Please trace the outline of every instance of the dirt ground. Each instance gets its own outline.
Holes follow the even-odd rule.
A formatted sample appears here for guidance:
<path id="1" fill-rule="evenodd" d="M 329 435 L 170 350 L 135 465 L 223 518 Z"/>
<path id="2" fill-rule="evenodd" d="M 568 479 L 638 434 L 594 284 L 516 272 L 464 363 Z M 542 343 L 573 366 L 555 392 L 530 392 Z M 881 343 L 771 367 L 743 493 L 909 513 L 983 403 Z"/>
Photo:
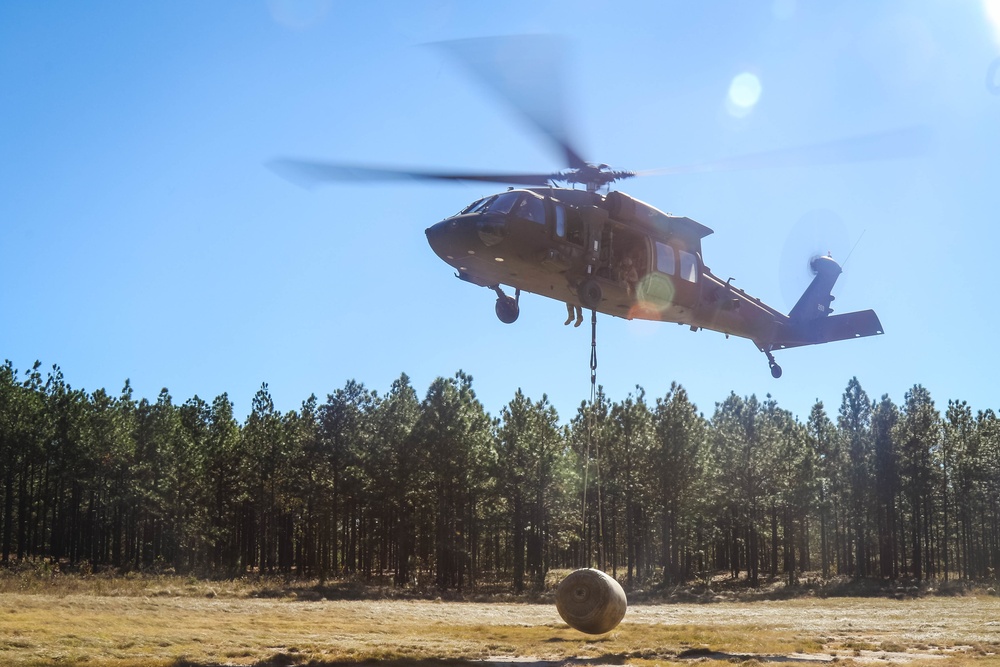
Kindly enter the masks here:
<path id="1" fill-rule="evenodd" d="M 645 665 L 672 662 L 846 662 L 884 664 L 924 661 L 941 665 L 1000 664 L 1000 599 L 994 596 L 936 597 L 902 600 L 847 598 L 693 604 L 642 604 L 631 606 L 622 624 L 607 636 L 589 637 L 565 626 L 552 605 L 418 601 L 350 601 L 170 596 L 129 597 L 0 593 L 0 665 L 160 665 L 194 667 L 222 665 L 268 665 L 417 664 L 429 661 L 482 661 L 499 665 L 524 664 Z"/>

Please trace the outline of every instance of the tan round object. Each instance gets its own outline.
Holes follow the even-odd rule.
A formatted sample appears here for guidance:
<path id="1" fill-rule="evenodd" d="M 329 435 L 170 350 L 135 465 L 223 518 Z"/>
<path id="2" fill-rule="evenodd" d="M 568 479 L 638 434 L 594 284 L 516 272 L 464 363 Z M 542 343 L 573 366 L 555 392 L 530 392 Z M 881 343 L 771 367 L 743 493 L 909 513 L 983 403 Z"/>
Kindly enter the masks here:
<path id="1" fill-rule="evenodd" d="M 624 617 L 627 606 L 626 595 L 618 582 L 604 572 L 594 569 L 579 569 L 567 576 L 559 585 L 556 592 L 556 602 L 558 613 L 566 623 L 578 631 L 595 635 L 607 633 L 614 629 Z"/>

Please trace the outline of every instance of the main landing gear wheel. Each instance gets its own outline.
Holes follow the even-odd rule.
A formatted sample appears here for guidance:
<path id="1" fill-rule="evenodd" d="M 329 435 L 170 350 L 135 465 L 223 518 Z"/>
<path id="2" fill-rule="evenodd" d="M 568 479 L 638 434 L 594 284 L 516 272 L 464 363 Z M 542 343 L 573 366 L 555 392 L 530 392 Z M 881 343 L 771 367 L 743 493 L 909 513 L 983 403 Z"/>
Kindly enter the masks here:
<path id="1" fill-rule="evenodd" d="M 600 303 L 603 297 L 602 289 L 595 279 L 589 278 L 581 283 L 578 288 L 578 297 L 583 307 L 590 310 L 596 310 Z"/>
<path id="2" fill-rule="evenodd" d="M 495 307 L 495 312 L 499 320 L 506 324 L 512 324 L 518 319 L 519 313 L 519 301 L 520 289 L 516 289 L 513 297 L 505 294 L 499 285 L 493 285 L 489 287 L 494 290 L 497 295 L 497 299 Z"/>

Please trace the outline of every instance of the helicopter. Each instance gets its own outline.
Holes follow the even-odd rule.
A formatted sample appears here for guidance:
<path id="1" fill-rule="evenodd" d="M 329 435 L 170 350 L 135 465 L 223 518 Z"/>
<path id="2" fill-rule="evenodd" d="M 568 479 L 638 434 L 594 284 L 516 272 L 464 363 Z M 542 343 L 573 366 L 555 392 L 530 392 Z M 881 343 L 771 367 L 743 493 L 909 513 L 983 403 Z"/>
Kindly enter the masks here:
<path id="1" fill-rule="evenodd" d="M 428 241 L 438 256 L 457 270 L 458 278 L 493 290 L 497 295 L 495 311 L 500 321 L 510 324 L 519 319 L 519 293 L 527 291 L 615 317 L 671 322 L 749 339 L 766 355 L 773 377 L 780 378 L 782 370 L 773 357 L 774 350 L 882 334 L 884 329 L 873 309 L 831 316 L 832 289 L 842 269 L 830 255 L 814 257 L 810 263 L 815 277 L 787 316 L 715 275 L 704 263 L 701 240 L 713 230 L 689 218 L 669 215 L 618 190 L 603 196 L 595 191 L 560 188 L 511 189 L 479 200 L 426 230 Z M 513 296 L 503 291 L 503 284 L 514 288 Z"/>
<path id="2" fill-rule="evenodd" d="M 401 169 L 294 159 L 273 160 L 270 167 L 289 179 L 307 185 L 333 181 L 405 179 L 502 183 L 509 189 L 479 199 L 425 230 L 430 247 L 463 280 L 496 293 L 495 314 L 502 323 L 513 324 L 519 317 L 522 291 L 564 302 L 571 312 L 577 307 L 620 318 L 670 322 L 748 339 L 765 355 L 774 379 L 783 374 L 773 355 L 776 350 L 884 334 L 883 326 L 873 309 L 832 315 L 832 290 L 843 269 L 829 254 L 811 258 L 813 279 L 787 315 L 716 275 L 705 263 L 702 240 L 714 231 L 691 218 L 669 214 L 612 187 L 615 182 L 641 175 L 752 168 L 905 157 L 922 153 L 927 137 L 920 128 L 861 136 L 846 140 L 671 169 L 642 172 L 622 171 L 584 160 L 569 137 L 554 65 L 558 59 L 552 40 L 538 35 L 469 39 L 435 44 L 471 70 L 559 150 L 567 166 L 559 172 L 522 174 Z"/>

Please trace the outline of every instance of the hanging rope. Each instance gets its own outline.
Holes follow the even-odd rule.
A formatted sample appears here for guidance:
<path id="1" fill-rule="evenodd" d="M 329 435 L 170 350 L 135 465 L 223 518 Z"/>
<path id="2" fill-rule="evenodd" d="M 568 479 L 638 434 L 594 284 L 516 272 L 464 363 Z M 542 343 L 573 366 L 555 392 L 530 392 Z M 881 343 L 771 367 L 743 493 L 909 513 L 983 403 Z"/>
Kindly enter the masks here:
<path id="1" fill-rule="evenodd" d="M 600 455 L 599 438 L 594 437 L 595 428 L 594 423 L 596 410 L 597 390 L 597 317 L 596 310 L 592 310 L 592 316 L 591 320 L 592 330 L 591 357 L 591 378 L 589 440 L 593 440 L 595 453 L 597 505 L 598 551 L 598 568 L 604 571 L 605 567 L 604 541 L 602 507 Z"/>
<path id="2" fill-rule="evenodd" d="M 590 453 L 592 442 L 594 447 L 597 479 L 598 565 L 600 569 L 604 570 L 604 554 L 603 523 L 601 506 L 600 459 L 599 445 L 594 438 L 595 427 L 594 423 L 597 397 L 597 318 L 596 311 L 592 309 L 591 326 L 592 332 L 590 370 L 590 408 L 588 412 L 586 452 L 583 463 L 584 482 L 582 503 L 581 546 L 581 562 L 586 568 L 591 566 L 591 552 L 588 547 L 587 532 L 587 502 L 589 487 Z"/>
<path id="3" fill-rule="evenodd" d="M 592 311 L 592 316 L 591 320 L 592 330 L 591 356 L 590 365 L 590 372 L 591 392 L 590 397 L 592 406 L 596 397 L 596 374 L 598 365 L 597 358 L 597 336 L 596 332 L 597 322 L 596 311 Z"/>
<path id="4" fill-rule="evenodd" d="M 590 567 L 590 556 L 588 547 L 587 532 L 587 501 L 589 477 L 590 439 L 590 427 L 588 421 L 588 433 L 585 456 L 583 462 L 584 481 L 582 498 L 580 554 L 579 561 L 582 567 Z"/>

